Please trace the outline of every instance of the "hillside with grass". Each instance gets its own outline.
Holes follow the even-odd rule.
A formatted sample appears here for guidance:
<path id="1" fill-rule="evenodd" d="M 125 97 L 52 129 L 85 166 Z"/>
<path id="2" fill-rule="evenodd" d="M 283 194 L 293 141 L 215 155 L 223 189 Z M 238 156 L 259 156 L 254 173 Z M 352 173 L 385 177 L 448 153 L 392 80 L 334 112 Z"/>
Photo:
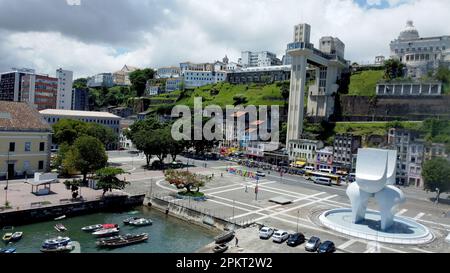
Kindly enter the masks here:
<path id="1" fill-rule="evenodd" d="M 384 71 L 382 70 L 367 70 L 358 72 L 352 74 L 350 78 L 349 90 L 348 95 L 357 96 L 376 96 L 376 86 L 377 82 L 383 79 Z"/>

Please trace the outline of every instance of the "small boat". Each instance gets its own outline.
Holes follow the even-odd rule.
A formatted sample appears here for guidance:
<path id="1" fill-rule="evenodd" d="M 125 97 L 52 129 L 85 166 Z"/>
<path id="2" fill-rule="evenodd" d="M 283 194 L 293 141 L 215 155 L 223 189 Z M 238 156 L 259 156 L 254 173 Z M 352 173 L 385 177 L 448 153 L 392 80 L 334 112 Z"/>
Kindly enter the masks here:
<path id="1" fill-rule="evenodd" d="M 12 226 L 7 226 L 3 227 L 3 230 L 6 231 L 10 231 L 14 230 L 14 227 Z"/>
<path id="2" fill-rule="evenodd" d="M 62 237 L 60 236 L 58 237 L 46 240 L 44 242 L 42 246 L 42 248 L 55 248 L 59 246 L 65 246 L 71 243 L 71 239 L 68 237 Z"/>
<path id="3" fill-rule="evenodd" d="M 119 228 L 111 228 L 109 229 L 102 229 L 97 231 L 93 233 L 92 234 L 97 237 L 106 237 L 114 235 L 117 235 L 119 232 Z"/>
<path id="4" fill-rule="evenodd" d="M 103 225 L 101 224 L 96 224 L 98 225 L 94 225 L 86 226 L 80 229 L 83 231 L 88 232 L 93 232 L 103 228 Z"/>
<path id="5" fill-rule="evenodd" d="M 62 220 L 66 218 L 66 215 L 63 215 L 54 219 L 56 221 Z"/>
<path id="6" fill-rule="evenodd" d="M 218 244 L 220 245 L 216 245 L 213 249 L 213 252 L 216 253 L 221 253 L 225 252 L 228 248 L 228 245 L 224 244 Z"/>
<path id="7" fill-rule="evenodd" d="M 4 254 L 8 253 L 6 254 L 14 253 L 16 252 L 16 248 L 12 247 L 8 247 L 10 248 L 1 249 L 0 252 L 1 253 L 6 253 Z"/>
<path id="8" fill-rule="evenodd" d="M 127 234 L 127 235 L 111 237 L 106 239 L 101 239 L 96 242 L 97 246 L 102 247 L 113 248 L 126 246 L 139 243 L 146 241 L 149 237 L 147 233 L 141 233 L 143 234 L 135 235 Z"/>
<path id="9" fill-rule="evenodd" d="M 129 225 L 131 221 L 137 220 L 141 218 L 137 217 L 129 217 L 131 218 L 124 219 L 123 222 L 125 225 Z"/>
<path id="10" fill-rule="evenodd" d="M 2 240 L 6 243 L 7 243 L 12 239 L 13 233 L 5 233 L 2 238 Z"/>
<path id="11" fill-rule="evenodd" d="M 221 244 L 226 243 L 232 240 L 233 239 L 235 234 L 234 231 L 228 231 L 214 238 L 215 242 L 215 243 L 220 245 Z"/>
<path id="12" fill-rule="evenodd" d="M 68 252 L 72 251 L 75 247 L 70 241 L 67 245 L 63 245 L 47 247 L 41 247 L 40 251 L 46 253 L 57 253 Z"/>
<path id="13" fill-rule="evenodd" d="M 117 224 L 102 224 L 102 229 L 108 229 L 115 228 L 119 228 L 119 225 Z"/>
<path id="14" fill-rule="evenodd" d="M 145 226 L 152 225 L 152 221 L 150 219 L 140 218 L 136 220 L 134 220 L 129 222 L 129 225 L 136 226 Z"/>
<path id="15" fill-rule="evenodd" d="M 13 234 L 10 240 L 11 241 L 16 242 L 20 240 L 23 236 L 23 232 L 17 232 L 13 233 Z"/>
<path id="16" fill-rule="evenodd" d="M 67 228 L 62 224 L 56 224 L 54 227 L 57 231 L 62 232 L 67 231 Z"/>

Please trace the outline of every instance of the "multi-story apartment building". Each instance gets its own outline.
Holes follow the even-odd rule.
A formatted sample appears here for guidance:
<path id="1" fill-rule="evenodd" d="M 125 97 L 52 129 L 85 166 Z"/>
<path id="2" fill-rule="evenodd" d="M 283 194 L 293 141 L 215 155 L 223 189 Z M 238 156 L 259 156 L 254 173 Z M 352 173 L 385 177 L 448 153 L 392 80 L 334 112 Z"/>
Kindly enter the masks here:
<path id="1" fill-rule="evenodd" d="M 32 69 L 24 69 L 26 68 L 18 69 L 13 69 L 9 72 L 5 72 L 0 74 L 0 100 L 7 101 L 17 101 L 15 102 L 21 101 L 22 97 L 21 93 L 22 89 L 22 82 L 23 84 L 22 77 L 29 75 L 35 75 L 35 71 Z M 28 87 L 32 84 L 28 83 Z"/>
<path id="2" fill-rule="evenodd" d="M 239 63 L 241 65 L 244 67 L 263 67 L 275 65 L 282 65 L 282 62 L 276 56 L 276 54 L 268 51 L 253 52 L 249 51 L 244 51 L 241 53 L 241 57 Z"/>
<path id="3" fill-rule="evenodd" d="M 56 109 L 71 110 L 72 108 L 72 100 L 73 78 L 73 73 L 72 71 L 64 70 L 61 68 L 57 70 L 56 71 L 56 78 L 58 79 L 57 94 L 57 102 Z"/>
<path id="4" fill-rule="evenodd" d="M 72 91 L 72 103 L 71 110 L 86 111 L 90 110 L 89 109 L 89 92 L 87 89 L 81 88 L 73 88 Z"/>
<path id="5" fill-rule="evenodd" d="M 102 73 L 98 74 L 88 78 L 87 85 L 88 87 L 93 88 L 100 87 L 104 87 L 108 88 L 114 86 L 113 74 L 109 73 Z"/>
<path id="6" fill-rule="evenodd" d="M 333 171 L 334 169 L 334 164 L 333 166 L 334 161 L 333 154 L 333 147 L 329 146 L 327 146 L 317 151 L 317 165 L 316 169 L 321 170 L 328 170 Z"/>
<path id="7" fill-rule="evenodd" d="M 336 165 L 349 170 L 353 168 L 352 164 L 354 155 L 357 154 L 357 150 L 362 146 L 362 140 L 360 136 L 356 136 L 351 134 L 336 134 L 333 144 L 333 160 Z"/>
<path id="8" fill-rule="evenodd" d="M 417 172 L 421 172 L 421 168 L 419 171 L 417 168 L 423 161 L 423 155 L 424 143 L 419 138 L 419 133 L 414 131 L 393 128 L 388 131 L 388 148 L 397 150 L 397 172 L 396 170 L 397 178 L 397 184 L 404 185 L 409 185 L 410 183 L 414 185 L 421 185 L 420 181 L 417 181 Z M 409 181 L 409 176 L 410 172 L 412 175 L 411 179 L 413 180 Z"/>
<path id="9" fill-rule="evenodd" d="M 39 112 L 45 120 L 51 125 L 56 123 L 62 119 L 72 119 L 79 120 L 90 123 L 95 123 L 111 128 L 112 130 L 118 137 L 120 132 L 120 122 L 121 118 L 113 114 L 106 112 L 85 111 L 81 111 L 53 109 L 47 109 Z M 111 150 L 117 149 L 118 145 L 118 138 L 117 139 L 117 143 L 111 144 L 106 148 Z M 53 144 L 53 148 L 56 148 L 57 146 Z"/>
<path id="10" fill-rule="evenodd" d="M 36 172 L 44 172 L 49 171 L 50 161 L 51 128 L 48 123 L 43 120 L 37 110 L 24 102 L 18 102 L 0 101 L 0 179 L 22 177 L 26 175 L 30 177 Z"/>

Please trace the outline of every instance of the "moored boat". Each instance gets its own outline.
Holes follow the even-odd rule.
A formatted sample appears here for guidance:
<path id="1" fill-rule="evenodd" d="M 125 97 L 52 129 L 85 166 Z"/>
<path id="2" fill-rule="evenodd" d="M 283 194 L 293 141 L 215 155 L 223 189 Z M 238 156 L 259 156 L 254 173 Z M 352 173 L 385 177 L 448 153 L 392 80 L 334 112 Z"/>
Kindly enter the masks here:
<path id="1" fill-rule="evenodd" d="M 221 244 L 226 243 L 232 240 L 233 239 L 235 234 L 234 231 L 228 231 L 216 237 L 215 238 L 215 243 L 217 244 Z"/>
<path id="2" fill-rule="evenodd" d="M 74 249 L 74 245 L 70 242 L 66 245 L 62 245 L 49 247 L 41 247 L 40 251 L 46 253 L 54 253 L 69 252 L 73 250 Z"/>
<path id="3" fill-rule="evenodd" d="M 6 243 L 8 243 L 11 239 L 13 235 L 13 233 L 5 233 L 2 238 L 2 240 Z"/>
<path id="4" fill-rule="evenodd" d="M 93 232 L 95 231 L 103 228 L 103 225 L 101 224 L 95 224 L 97 225 L 93 225 L 82 227 L 81 230 L 87 232 Z"/>
<path id="5" fill-rule="evenodd" d="M 66 218 L 66 215 L 63 215 L 61 216 L 53 219 L 56 221 L 58 221 Z"/>
<path id="6" fill-rule="evenodd" d="M 133 235 L 130 234 L 112 237 L 105 239 L 101 239 L 96 242 L 97 246 L 102 247 L 113 248 L 127 246 L 133 244 L 141 243 L 147 240 L 148 240 L 149 237 L 147 233 L 141 233 L 143 234 Z"/>
<path id="7" fill-rule="evenodd" d="M 44 248 L 55 248 L 58 246 L 64 246 L 69 244 L 70 242 L 71 244 L 71 239 L 68 237 L 62 237 L 61 236 L 54 238 L 45 240 L 42 246 Z"/>
<path id="8" fill-rule="evenodd" d="M 119 228 L 115 227 L 117 228 L 101 229 L 93 233 L 92 234 L 97 237 L 105 237 L 109 236 L 116 235 L 119 233 Z"/>
<path id="9" fill-rule="evenodd" d="M 140 218 L 129 222 L 129 225 L 136 226 L 145 226 L 152 225 L 152 221 L 150 219 Z"/>
<path id="10" fill-rule="evenodd" d="M 137 220 L 141 218 L 137 217 L 130 217 L 128 218 L 123 220 L 123 222 L 125 225 L 129 225 L 131 221 Z"/>
<path id="11" fill-rule="evenodd" d="M 13 234 L 10 240 L 11 241 L 15 242 L 20 240 L 23 236 L 23 232 L 17 232 L 13 233 Z"/>
<path id="12" fill-rule="evenodd" d="M 1 248 L 0 253 L 6 253 L 4 254 L 14 253 L 16 252 L 16 248 L 12 247 L 7 247 L 9 248 L 2 249 Z"/>
<path id="13" fill-rule="evenodd" d="M 218 244 L 220 245 L 215 245 L 214 249 L 213 247 L 213 252 L 216 253 L 221 253 L 225 252 L 228 248 L 228 245 L 224 244 Z"/>
<path id="14" fill-rule="evenodd" d="M 57 231 L 62 232 L 66 231 L 68 229 L 62 224 L 56 224 L 54 227 Z"/>

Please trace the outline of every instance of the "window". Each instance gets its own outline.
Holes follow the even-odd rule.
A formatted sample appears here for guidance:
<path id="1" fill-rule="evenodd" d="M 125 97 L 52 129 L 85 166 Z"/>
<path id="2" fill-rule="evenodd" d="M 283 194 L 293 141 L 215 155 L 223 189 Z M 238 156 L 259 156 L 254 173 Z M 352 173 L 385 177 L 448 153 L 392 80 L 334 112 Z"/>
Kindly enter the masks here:
<path id="1" fill-rule="evenodd" d="M 39 151 L 41 151 L 41 152 L 45 150 L 45 142 L 40 142 Z"/>
<path id="2" fill-rule="evenodd" d="M 31 150 L 31 142 L 25 142 L 25 147 L 24 151 L 26 152 L 30 152 Z"/>
<path id="3" fill-rule="evenodd" d="M 40 170 L 44 169 L 44 161 L 39 161 L 38 166 L 38 170 Z"/>
<path id="4" fill-rule="evenodd" d="M 10 142 L 9 147 L 9 152 L 14 152 L 15 150 L 15 142 Z"/>

